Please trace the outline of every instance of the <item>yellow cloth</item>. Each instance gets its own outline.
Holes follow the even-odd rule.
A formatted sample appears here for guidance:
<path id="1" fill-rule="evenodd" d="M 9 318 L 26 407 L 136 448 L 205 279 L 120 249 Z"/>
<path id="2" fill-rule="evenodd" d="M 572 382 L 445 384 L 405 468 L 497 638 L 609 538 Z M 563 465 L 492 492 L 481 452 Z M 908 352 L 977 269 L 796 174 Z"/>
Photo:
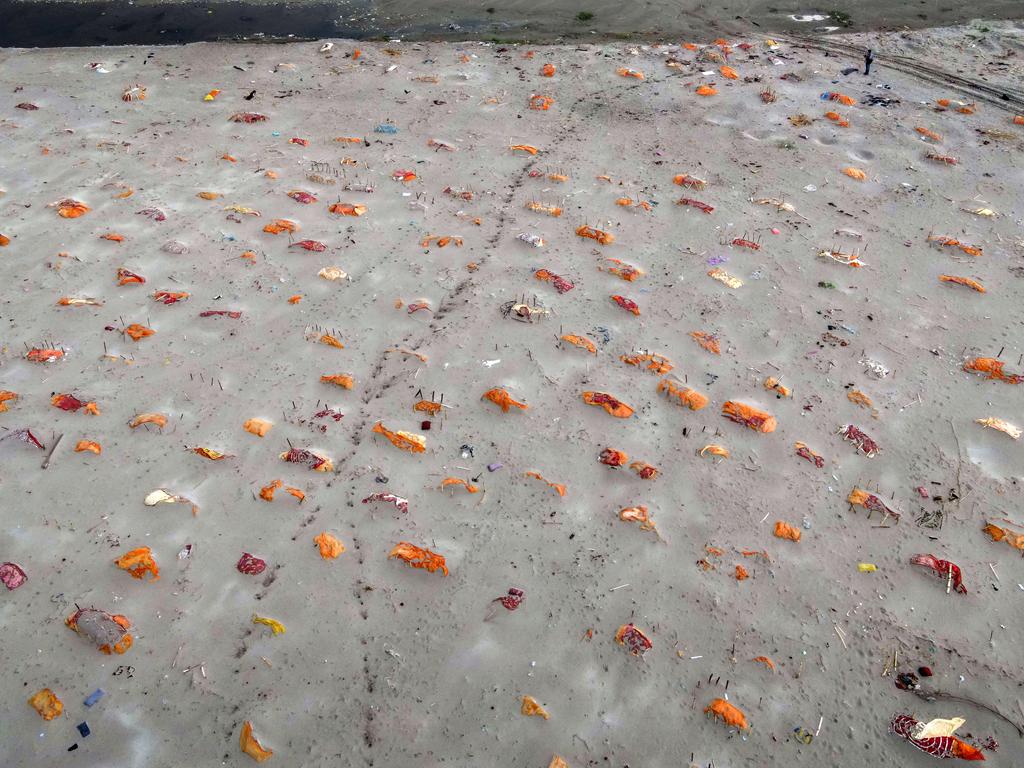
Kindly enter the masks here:
<path id="1" fill-rule="evenodd" d="M 950 719 L 944 719 L 940 718 L 934 719 L 925 724 L 921 724 L 917 733 L 914 734 L 914 738 L 921 739 L 952 736 L 965 722 L 964 718 L 955 717 Z"/>

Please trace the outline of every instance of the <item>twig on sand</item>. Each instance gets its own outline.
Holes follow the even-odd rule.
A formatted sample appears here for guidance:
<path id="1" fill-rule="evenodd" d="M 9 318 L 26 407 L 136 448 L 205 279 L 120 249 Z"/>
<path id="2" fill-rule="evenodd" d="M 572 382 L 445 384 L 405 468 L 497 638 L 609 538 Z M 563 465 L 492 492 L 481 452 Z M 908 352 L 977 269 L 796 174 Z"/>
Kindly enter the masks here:
<path id="1" fill-rule="evenodd" d="M 957 492 L 958 500 L 962 498 L 961 482 L 962 454 L 960 442 L 953 422 L 949 420 L 950 425 L 957 445 Z"/>
<path id="2" fill-rule="evenodd" d="M 920 698 L 930 702 L 939 699 L 963 702 L 977 706 L 993 714 L 1014 727 L 1022 738 L 1024 738 L 1024 729 L 1017 723 L 1011 720 L 993 707 L 971 698 L 936 690 L 908 689 L 913 693 Z"/>
<path id="3" fill-rule="evenodd" d="M 50 463 L 52 457 L 54 453 L 62 439 L 64 435 L 61 433 L 55 440 L 46 458 L 40 467 L 43 469 L 47 469 Z"/>
<path id="4" fill-rule="evenodd" d="M 883 677 L 887 676 L 891 670 L 894 674 L 898 666 L 898 645 L 894 650 L 891 660 L 887 660 L 881 675 Z"/>
<path id="5" fill-rule="evenodd" d="M 104 515 L 100 517 L 100 521 L 86 530 L 86 533 L 90 533 L 101 525 L 108 520 L 108 515 Z"/>
<path id="6" fill-rule="evenodd" d="M 834 629 L 837 635 L 841 641 L 844 649 L 848 649 L 848 646 L 845 640 L 843 632 L 838 625 L 839 624 L 834 624 Z"/>

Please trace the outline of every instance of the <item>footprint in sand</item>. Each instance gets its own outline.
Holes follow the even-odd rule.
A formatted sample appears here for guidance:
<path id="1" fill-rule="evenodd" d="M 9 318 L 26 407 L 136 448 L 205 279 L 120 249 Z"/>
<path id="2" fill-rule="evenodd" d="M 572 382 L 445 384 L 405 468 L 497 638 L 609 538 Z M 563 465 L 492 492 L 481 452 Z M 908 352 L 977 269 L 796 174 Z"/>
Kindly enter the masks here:
<path id="1" fill-rule="evenodd" d="M 875 155 L 872 151 L 862 148 L 850 150 L 848 154 L 850 158 L 857 161 L 867 162 L 874 159 Z"/>
<path id="2" fill-rule="evenodd" d="M 735 118 L 724 115 L 710 115 L 705 118 L 706 123 L 715 125 L 724 126 L 734 125 L 737 121 Z"/>

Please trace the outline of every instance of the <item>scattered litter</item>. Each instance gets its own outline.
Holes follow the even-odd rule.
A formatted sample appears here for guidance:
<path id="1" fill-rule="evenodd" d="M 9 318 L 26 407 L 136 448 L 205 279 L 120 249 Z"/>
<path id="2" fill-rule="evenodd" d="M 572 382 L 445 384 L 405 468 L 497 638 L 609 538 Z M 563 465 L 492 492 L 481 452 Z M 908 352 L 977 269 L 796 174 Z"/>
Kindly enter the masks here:
<path id="1" fill-rule="evenodd" d="M 821 36 L 854 20 L 824 11 L 790 17 L 817 26 L 814 40 L 743 35 L 691 43 L 595 39 L 567 46 L 403 40 L 290 42 L 276 66 L 269 49 L 233 48 L 236 66 L 168 47 L 112 52 L 111 63 L 88 62 L 89 49 L 18 53 L 0 129 L 12 171 L 3 195 L 4 323 L 0 433 L 6 531 L 0 565 L 9 636 L 25 662 L 8 672 L 29 730 L 9 733 L 10 755 L 41 754 L 45 738 L 76 752 L 153 726 L 158 715 L 189 739 L 156 744 L 150 764 L 229 762 L 235 746 L 253 761 L 295 766 L 332 753 L 329 737 L 309 740 L 297 729 L 342 692 L 363 714 L 345 733 L 382 766 L 443 762 L 435 735 L 463 737 L 477 764 L 600 765 L 642 743 L 691 745 L 690 765 L 763 764 L 774 742 L 806 765 L 865 742 L 864 765 L 913 762 L 908 744 L 933 756 L 980 760 L 999 713 L 966 693 L 1013 705 L 1015 642 L 998 617 L 1019 614 L 1024 525 L 1016 511 L 1020 418 L 1019 281 L 1024 275 L 1019 178 L 1024 119 L 993 104 L 1018 105 L 1020 57 L 1009 26 Z M 647 716 L 643 704 L 666 694 L 685 714 L 675 723 Z M 665 665 L 704 660 L 675 677 Z M 950 703 L 974 717 L 967 734 Z M 886 83 L 867 75 L 876 55 Z"/>

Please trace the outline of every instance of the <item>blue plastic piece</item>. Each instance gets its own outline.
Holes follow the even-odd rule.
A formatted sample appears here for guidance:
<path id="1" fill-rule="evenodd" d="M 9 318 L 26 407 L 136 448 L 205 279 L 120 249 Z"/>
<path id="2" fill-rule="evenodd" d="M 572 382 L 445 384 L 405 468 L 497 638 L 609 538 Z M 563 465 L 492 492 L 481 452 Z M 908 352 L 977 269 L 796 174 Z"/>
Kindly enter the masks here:
<path id="1" fill-rule="evenodd" d="M 93 706 L 97 702 L 106 694 L 102 689 L 98 689 L 90 694 L 84 701 L 84 706 L 88 708 Z"/>

